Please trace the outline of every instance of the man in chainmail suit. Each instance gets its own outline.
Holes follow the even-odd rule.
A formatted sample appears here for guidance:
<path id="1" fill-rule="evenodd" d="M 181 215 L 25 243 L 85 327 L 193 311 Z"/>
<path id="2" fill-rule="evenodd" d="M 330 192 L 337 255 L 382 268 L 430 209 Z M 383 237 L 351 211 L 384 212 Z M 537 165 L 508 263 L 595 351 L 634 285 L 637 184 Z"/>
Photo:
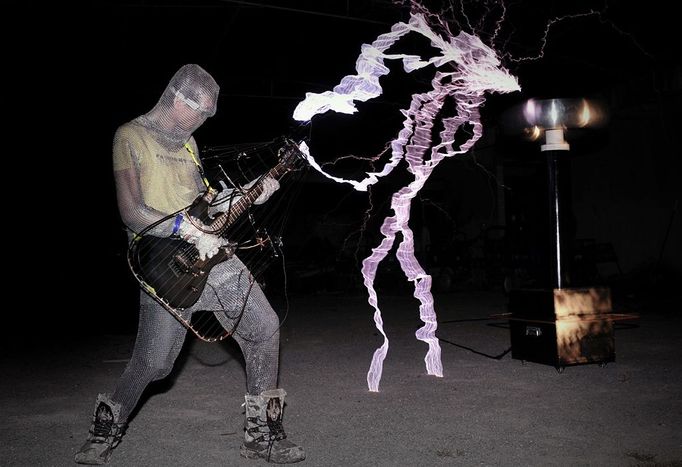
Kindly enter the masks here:
<path id="1" fill-rule="evenodd" d="M 180 68 L 172 78 L 155 107 L 149 112 L 119 127 L 114 138 L 113 163 L 120 215 L 132 235 L 191 204 L 206 188 L 199 161 L 197 145 L 192 134 L 209 117 L 215 114 L 219 89 L 214 79 L 199 66 L 190 64 Z M 277 388 L 279 341 L 279 320 L 260 288 L 236 255 L 212 268 L 202 296 L 193 306 L 182 311 L 186 317 L 196 310 L 220 310 L 222 324 L 229 330 L 236 325 L 233 335 L 245 358 L 247 380 L 245 438 L 239 453 L 246 458 L 263 458 L 274 463 L 293 463 L 305 459 L 304 450 L 287 439 L 282 426 L 282 410 L 285 391 Z M 98 394 L 88 439 L 75 456 L 75 462 L 82 464 L 105 464 L 124 434 L 129 416 L 149 383 L 167 377 L 183 345 L 187 329 L 147 293 L 141 292 L 139 326 L 133 354 L 112 394 Z M 156 225 L 145 234 L 161 237 L 176 235 L 195 245 L 202 259 L 212 257 L 228 241 L 196 227 L 197 221 L 178 215 Z M 262 182 L 263 192 L 254 203 L 263 204 L 279 186 L 275 179 L 267 178 Z"/>

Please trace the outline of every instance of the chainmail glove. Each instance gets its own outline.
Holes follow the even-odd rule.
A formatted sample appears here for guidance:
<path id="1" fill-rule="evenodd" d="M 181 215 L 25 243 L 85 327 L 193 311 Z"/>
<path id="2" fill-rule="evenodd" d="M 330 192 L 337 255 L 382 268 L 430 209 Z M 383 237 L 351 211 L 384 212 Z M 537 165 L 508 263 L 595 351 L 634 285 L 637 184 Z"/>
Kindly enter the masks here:
<path id="1" fill-rule="evenodd" d="M 280 184 L 277 180 L 273 178 L 268 176 L 262 180 L 262 192 L 260 196 L 254 201 L 254 204 L 259 205 L 265 203 L 272 195 L 276 191 L 280 188 Z M 249 189 L 258 182 L 259 179 L 255 179 L 244 186 L 244 189 Z"/>
<path id="2" fill-rule="evenodd" d="M 221 247 L 230 245 L 230 242 L 224 238 L 201 230 L 208 230 L 210 229 L 198 220 L 192 217 L 191 222 L 183 217 L 178 230 L 178 234 L 186 241 L 195 245 L 198 251 L 201 260 L 209 259 L 217 253 Z"/>

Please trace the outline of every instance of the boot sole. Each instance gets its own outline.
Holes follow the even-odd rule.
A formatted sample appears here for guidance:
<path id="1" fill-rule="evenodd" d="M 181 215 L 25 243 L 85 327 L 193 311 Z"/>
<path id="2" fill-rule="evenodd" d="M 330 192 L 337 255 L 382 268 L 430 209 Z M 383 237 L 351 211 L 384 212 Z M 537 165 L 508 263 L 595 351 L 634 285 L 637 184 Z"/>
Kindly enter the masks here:
<path id="1" fill-rule="evenodd" d="M 84 455 L 80 456 L 78 452 L 74 458 L 75 463 L 83 465 L 102 465 L 106 464 L 109 460 L 111 456 L 111 450 L 106 455 L 101 457 L 97 456 L 88 456 Z"/>
<path id="2" fill-rule="evenodd" d="M 240 448 L 240 455 L 245 458 L 252 459 L 265 458 L 266 456 L 265 457 L 260 455 L 258 451 L 251 450 L 242 445 Z"/>
<path id="3" fill-rule="evenodd" d="M 252 459 L 264 459 L 270 463 L 283 465 L 284 464 L 291 464 L 300 462 L 306 459 L 304 454 L 302 458 L 294 460 L 276 460 L 272 459 L 268 460 L 267 452 L 262 451 L 258 451 L 252 450 L 242 445 L 240 448 L 240 455 L 245 458 Z"/>

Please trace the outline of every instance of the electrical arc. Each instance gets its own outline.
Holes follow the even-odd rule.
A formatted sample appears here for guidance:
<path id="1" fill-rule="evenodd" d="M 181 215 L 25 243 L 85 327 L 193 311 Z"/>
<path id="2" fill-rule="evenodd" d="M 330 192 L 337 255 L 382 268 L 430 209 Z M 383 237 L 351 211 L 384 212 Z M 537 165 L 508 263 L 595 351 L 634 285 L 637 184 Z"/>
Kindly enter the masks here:
<path id="1" fill-rule="evenodd" d="M 405 277 L 415 285 L 413 295 L 420 301 L 419 312 L 423 325 L 416 332 L 416 337 L 428 345 L 425 361 L 427 374 L 443 377 L 440 346 L 436 336 L 437 320 L 431 288 L 432 278 L 419 263 L 414 252 L 414 235 L 409 226 L 411 201 L 423 187 L 438 164 L 445 158 L 465 153 L 478 141 L 483 131 L 479 109 L 485 101 L 484 94 L 490 92 L 507 93 L 520 90 L 517 79 L 503 67 L 495 51 L 483 43 L 480 38 L 462 31 L 455 36 L 435 15 L 426 16 L 420 12 L 411 14 L 409 21 L 395 23 L 389 32 L 379 36 L 370 44 L 363 44 L 355 66 L 357 74 L 345 76 L 332 90 L 321 93 L 308 93 L 295 109 L 293 118 L 304 123 L 328 111 L 349 114 L 357 112 L 355 101 L 365 102 L 382 94 L 379 79 L 390 72 L 384 60 L 401 60 L 404 71 L 408 73 L 432 65 L 436 70 L 429 91 L 412 95 L 409 108 L 401 111 L 404 116 L 403 126 L 390 144 L 391 157 L 379 170 L 367 173 L 363 180 L 349 180 L 326 173 L 307 148 L 302 146 L 309 164 L 326 177 L 340 183 L 351 184 L 357 191 L 366 191 L 395 168 L 401 160 L 405 160 L 413 179 L 391 197 L 392 214 L 385 218 L 380 229 L 383 239 L 362 262 L 362 272 L 369 302 L 374 309 L 374 320 L 384 342 L 374 353 L 367 376 L 369 391 L 378 392 L 384 361 L 390 344 L 383 327 L 383 320 L 374 283 L 378 266 L 392 249 L 399 232 L 402 238 L 395 253 Z M 438 53 L 428 58 L 410 54 L 391 54 L 386 51 L 408 33 L 419 34 L 427 38 Z M 447 97 L 454 98 L 456 111 L 454 116 L 439 116 Z M 471 137 L 461 144 L 454 142 L 457 131 L 462 128 L 471 128 Z M 433 128 L 438 118 L 442 118 L 442 131 L 433 136 Z M 441 35 L 435 32 L 428 21 L 439 21 Z"/>

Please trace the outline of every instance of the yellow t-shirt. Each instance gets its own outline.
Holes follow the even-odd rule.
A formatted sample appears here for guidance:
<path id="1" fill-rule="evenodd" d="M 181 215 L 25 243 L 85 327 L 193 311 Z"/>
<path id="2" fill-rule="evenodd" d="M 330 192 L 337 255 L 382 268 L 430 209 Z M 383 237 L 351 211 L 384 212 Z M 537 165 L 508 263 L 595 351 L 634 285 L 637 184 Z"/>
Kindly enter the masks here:
<path id="1" fill-rule="evenodd" d="M 165 214 L 170 214 L 190 205 L 202 191 L 204 187 L 197 182 L 201 180 L 198 174 L 198 169 L 189 152 L 184 147 L 175 152 L 167 150 L 153 138 L 148 129 L 129 121 L 118 129 L 114 139 L 113 156 L 113 171 L 135 168 L 140 181 L 142 200 L 146 206 Z M 193 137 L 188 142 L 194 153 L 198 153 L 197 147 Z"/>

